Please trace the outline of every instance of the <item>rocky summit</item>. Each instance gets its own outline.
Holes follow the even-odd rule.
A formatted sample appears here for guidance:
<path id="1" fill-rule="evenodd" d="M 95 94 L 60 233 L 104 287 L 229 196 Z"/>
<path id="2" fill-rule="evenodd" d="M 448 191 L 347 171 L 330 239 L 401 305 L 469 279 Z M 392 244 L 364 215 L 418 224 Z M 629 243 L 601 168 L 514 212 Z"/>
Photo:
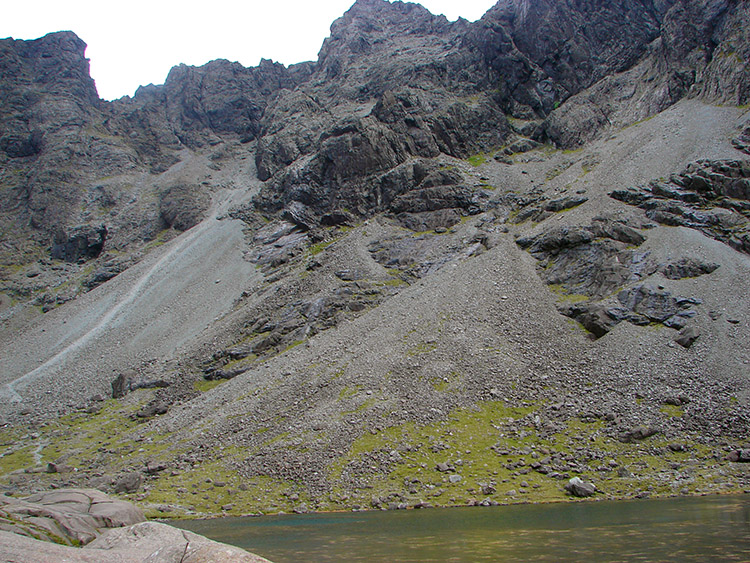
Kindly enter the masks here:
<path id="1" fill-rule="evenodd" d="M 137 503 L 150 516 L 213 515 L 542 502 L 578 497 L 625 498 L 749 491 L 750 447 L 750 40 L 750 3 L 740 0 L 501 0 L 477 22 L 449 21 L 413 3 L 359 0 L 333 25 L 316 61 L 286 67 L 266 59 L 253 69 L 223 60 L 173 68 L 162 85 L 142 86 L 135 95 L 110 102 L 99 100 L 81 39 L 67 31 L 28 41 L 0 39 L 0 422 L 0 487 L 9 496 L 30 496 L 52 488 L 96 489 Z"/>

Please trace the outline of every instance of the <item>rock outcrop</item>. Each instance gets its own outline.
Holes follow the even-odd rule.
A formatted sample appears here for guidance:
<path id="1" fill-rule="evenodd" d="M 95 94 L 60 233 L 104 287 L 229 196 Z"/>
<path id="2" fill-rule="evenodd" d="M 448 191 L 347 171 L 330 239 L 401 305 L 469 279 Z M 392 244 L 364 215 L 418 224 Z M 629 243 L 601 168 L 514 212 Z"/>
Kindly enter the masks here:
<path id="1" fill-rule="evenodd" d="M 110 498 L 96 489 L 77 490 L 73 489 L 40 493 L 24 499 L 0 497 L 0 552 L 9 561 L 32 561 L 43 563 L 65 561 L 87 563 L 140 563 L 145 561 L 174 562 L 263 562 L 268 560 L 237 548 L 215 542 L 191 532 L 180 530 L 162 523 L 146 522 L 142 512 L 130 503 Z"/>
<path id="2" fill-rule="evenodd" d="M 36 494 L 23 499 L 16 499 L 9 497 L 0 497 L 3 530 L 37 539 L 79 546 L 87 544 L 95 539 L 106 529 L 133 525 L 145 520 L 142 511 L 130 503 L 112 498 L 97 490 L 89 489 L 69 489 Z"/>
<path id="3" fill-rule="evenodd" d="M 742 252 L 750 253 L 750 235 L 748 231 L 750 216 L 750 162 L 738 160 L 734 161 L 701 161 L 693 163 L 683 172 L 671 175 L 669 180 L 653 180 L 648 186 L 612 191 L 611 197 L 646 210 L 647 217 L 661 224 L 672 226 L 683 226 L 693 228 Z"/>

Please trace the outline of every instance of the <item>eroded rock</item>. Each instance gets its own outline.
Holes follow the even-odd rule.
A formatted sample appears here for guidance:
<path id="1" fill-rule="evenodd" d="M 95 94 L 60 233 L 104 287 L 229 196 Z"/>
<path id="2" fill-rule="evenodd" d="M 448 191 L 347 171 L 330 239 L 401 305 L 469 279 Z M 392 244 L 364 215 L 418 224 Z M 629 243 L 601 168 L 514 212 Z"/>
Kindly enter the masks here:
<path id="1" fill-rule="evenodd" d="M 626 203 L 643 208 L 650 219 L 667 226 L 682 226 L 695 229 L 740 251 L 750 254 L 750 227 L 748 219 L 750 215 L 750 162 L 735 160 L 702 160 L 690 164 L 682 173 L 672 175 L 668 181 L 654 180 L 647 186 L 612 191 L 610 196 Z"/>
<path id="2" fill-rule="evenodd" d="M 108 232 L 107 227 L 103 225 L 94 226 L 90 225 L 84 225 L 73 228 L 66 233 L 60 233 L 55 239 L 55 243 L 52 247 L 51 252 L 51 258 L 71 262 L 75 262 L 82 259 L 86 260 L 97 257 L 102 251 L 107 238 Z"/>

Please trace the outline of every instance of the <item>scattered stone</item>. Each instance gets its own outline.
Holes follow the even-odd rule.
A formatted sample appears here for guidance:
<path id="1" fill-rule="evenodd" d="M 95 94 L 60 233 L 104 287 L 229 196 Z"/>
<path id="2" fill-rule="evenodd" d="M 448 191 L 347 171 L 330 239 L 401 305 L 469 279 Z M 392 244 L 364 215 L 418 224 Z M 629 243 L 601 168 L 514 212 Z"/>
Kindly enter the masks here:
<path id="1" fill-rule="evenodd" d="M 738 449 L 734 450 L 728 454 L 727 459 L 732 462 L 746 463 L 750 463 L 750 449 Z"/>
<path id="2" fill-rule="evenodd" d="M 700 332 L 698 328 L 694 327 L 686 327 L 681 330 L 678 337 L 675 340 L 676 343 L 685 348 L 688 349 L 691 347 L 700 336 Z"/>
<path id="3" fill-rule="evenodd" d="M 709 274 L 719 268 L 719 264 L 702 262 L 702 261 L 690 258 L 682 258 L 676 262 L 671 263 L 660 266 L 659 270 L 667 279 L 676 280 L 697 277 L 702 275 Z"/>
<path id="4" fill-rule="evenodd" d="M 149 378 L 143 377 L 133 370 L 120 374 L 112 380 L 111 384 L 112 390 L 112 397 L 116 399 L 121 398 L 129 393 L 138 389 L 165 388 L 169 386 L 169 382 L 165 380 L 157 378 Z"/>
<path id="5" fill-rule="evenodd" d="M 619 438 L 620 441 L 626 443 L 630 443 L 643 440 L 660 432 L 656 428 L 645 426 L 640 426 L 622 434 Z"/>

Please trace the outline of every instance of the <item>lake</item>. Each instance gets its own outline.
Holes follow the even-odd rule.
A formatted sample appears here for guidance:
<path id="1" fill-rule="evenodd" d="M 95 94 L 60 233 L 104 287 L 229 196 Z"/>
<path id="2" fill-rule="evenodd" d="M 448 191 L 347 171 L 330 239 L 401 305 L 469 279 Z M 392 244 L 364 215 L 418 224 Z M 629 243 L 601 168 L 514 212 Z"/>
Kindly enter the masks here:
<path id="1" fill-rule="evenodd" d="M 574 502 L 568 503 L 395 511 L 266 516 L 258 518 L 228 518 L 172 522 L 179 527 L 200 533 L 212 539 L 242 547 L 279 563 L 307 561 L 430 562 L 524 561 L 750 561 L 750 495 L 696 497 L 627 501 Z"/>

